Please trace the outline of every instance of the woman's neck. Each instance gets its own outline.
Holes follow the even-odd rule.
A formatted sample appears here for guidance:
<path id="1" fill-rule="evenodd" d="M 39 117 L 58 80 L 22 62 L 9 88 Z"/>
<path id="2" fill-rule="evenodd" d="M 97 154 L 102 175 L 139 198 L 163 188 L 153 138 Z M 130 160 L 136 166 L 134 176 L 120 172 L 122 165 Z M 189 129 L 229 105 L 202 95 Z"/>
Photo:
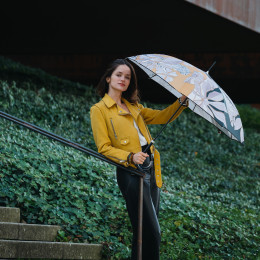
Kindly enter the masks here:
<path id="1" fill-rule="evenodd" d="M 122 99 L 121 101 L 122 96 L 122 92 L 116 92 L 108 91 L 108 95 L 119 105 L 123 104 L 122 103 Z"/>
<path id="2" fill-rule="evenodd" d="M 122 95 L 122 92 L 118 93 L 120 92 L 110 92 L 109 90 L 108 94 L 116 103 L 117 105 L 129 113 L 130 113 L 130 112 L 126 104 L 123 103 L 121 99 Z"/>

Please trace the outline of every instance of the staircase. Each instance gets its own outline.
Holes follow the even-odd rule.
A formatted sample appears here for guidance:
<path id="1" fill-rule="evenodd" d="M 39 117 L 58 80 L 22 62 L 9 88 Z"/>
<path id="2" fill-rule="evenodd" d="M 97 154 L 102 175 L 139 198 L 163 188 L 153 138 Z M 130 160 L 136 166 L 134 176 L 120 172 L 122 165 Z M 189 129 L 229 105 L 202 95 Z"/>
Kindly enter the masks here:
<path id="1" fill-rule="evenodd" d="M 101 259 L 101 255 L 102 245 L 98 244 L 75 243 L 53 242 L 58 232 L 61 228 L 59 226 L 28 224 L 20 223 L 20 209 L 18 208 L 0 207 L 0 259 L 15 259 L 20 258 L 39 259 L 80 259 L 97 260 Z"/>

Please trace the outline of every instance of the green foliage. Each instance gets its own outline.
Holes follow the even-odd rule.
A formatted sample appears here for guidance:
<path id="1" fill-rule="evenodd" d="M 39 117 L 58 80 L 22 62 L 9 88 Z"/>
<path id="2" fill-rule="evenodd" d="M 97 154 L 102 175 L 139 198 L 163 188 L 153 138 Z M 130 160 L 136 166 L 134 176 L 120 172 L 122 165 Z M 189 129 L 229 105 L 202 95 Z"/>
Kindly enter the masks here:
<path id="1" fill-rule="evenodd" d="M 248 105 L 239 105 L 238 108 L 241 118 L 243 123 L 246 127 L 256 129 L 259 133 L 260 129 L 260 115 L 259 110 Z"/>
<path id="2" fill-rule="evenodd" d="M 161 252 L 161 259 L 257 259 L 259 255 L 259 192 L 260 154 L 259 111 L 247 105 L 238 106 L 245 132 L 245 144 L 243 145 L 231 140 L 224 135 L 219 135 L 215 127 L 193 113 L 187 110 L 172 124 L 166 127 L 163 134 L 158 140 L 156 145 L 161 153 L 164 186 L 161 191 L 161 205 L 159 219 L 162 233 Z M 122 196 L 116 184 L 115 171 L 114 167 L 73 149 L 65 146 L 0 118 L 0 205 L 21 207 L 23 219 L 30 223 L 58 224 L 64 228 L 57 236 L 57 241 L 70 241 L 77 242 L 104 243 L 104 258 L 115 259 L 126 259 L 130 257 L 131 235 L 131 228 Z M 92 88 L 84 87 L 80 96 L 73 83 L 60 84 L 71 89 L 67 91 L 59 91 L 59 83 L 64 81 L 11 62 L 6 65 L 0 58 L 0 74 L 22 71 L 15 81 L 0 81 L 0 110 L 6 112 L 92 149 L 96 149 L 92 136 L 88 109 L 99 99 Z M 154 137 L 161 126 L 149 126 Z M 166 105 L 148 104 L 149 107 L 162 108 Z M 52 88 L 46 87 L 44 79 L 53 83 Z M 38 81 L 30 81 L 30 77 L 34 73 Z M 9 67 L 8 71 L 3 73 L 3 66 Z M 77 93 L 72 96 L 72 88 Z"/>
<path id="3" fill-rule="evenodd" d="M 202 258 L 211 259 L 233 259 L 256 259 L 259 252 L 259 194 L 260 188 L 259 183 L 260 163 L 260 136 L 257 125 L 248 120 L 243 120 L 245 133 L 245 145 L 232 141 L 223 134 L 219 135 L 215 127 L 190 111 L 185 111 L 174 123 L 166 128 L 163 135 L 158 141 L 157 146 L 161 153 L 162 157 L 164 180 L 160 218 L 162 233 L 162 244 L 165 250 L 162 254 L 164 260 L 171 255 L 171 259 L 197 259 Z M 250 108 L 250 106 L 238 106 L 242 117 L 246 115 Z M 260 115 L 260 111 L 252 109 L 251 114 L 255 122 Z M 159 126 L 150 126 L 153 137 L 159 131 Z"/>

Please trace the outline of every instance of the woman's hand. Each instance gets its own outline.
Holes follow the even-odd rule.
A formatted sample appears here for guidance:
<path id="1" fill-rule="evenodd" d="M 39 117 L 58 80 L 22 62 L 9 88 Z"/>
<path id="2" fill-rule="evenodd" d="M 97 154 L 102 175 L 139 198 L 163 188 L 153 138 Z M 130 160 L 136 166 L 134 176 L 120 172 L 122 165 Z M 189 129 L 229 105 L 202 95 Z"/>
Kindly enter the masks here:
<path id="1" fill-rule="evenodd" d="M 180 101 L 183 102 L 187 97 L 184 95 L 183 94 L 180 98 Z"/>
<path id="2" fill-rule="evenodd" d="M 150 156 L 146 153 L 140 152 L 135 154 L 134 154 L 133 158 L 133 162 L 136 164 L 143 164 L 147 156 L 148 157 Z"/>
<path id="3" fill-rule="evenodd" d="M 189 104 L 187 96 L 183 95 L 179 98 L 179 103 L 182 104 L 182 105 L 187 107 Z M 184 101 L 186 102 L 184 103 L 183 104 Z M 186 99 L 186 101 L 184 100 Z"/>

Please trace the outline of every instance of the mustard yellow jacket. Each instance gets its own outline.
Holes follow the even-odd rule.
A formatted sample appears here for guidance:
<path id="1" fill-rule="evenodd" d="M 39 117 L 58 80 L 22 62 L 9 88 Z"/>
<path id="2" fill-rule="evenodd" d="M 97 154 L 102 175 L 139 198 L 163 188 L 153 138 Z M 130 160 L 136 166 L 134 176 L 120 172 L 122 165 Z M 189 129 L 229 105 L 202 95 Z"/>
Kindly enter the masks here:
<path id="1" fill-rule="evenodd" d="M 137 130 L 134 126 L 134 119 L 141 132 L 149 144 L 151 142 L 152 138 L 148 129 L 147 124 L 165 124 L 177 109 L 180 105 L 178 100 L 163 110 L 155 110 L 148 108 L 146 108 L 142 105 L 138 103 L 136 104 L 128 102 L 126 99 L 122 99 L 131 113 L 129 113 L 117 105 L 115 101 L 106 93 L 102 100 L 98 103 L 92 106 L 90 112 L 92 130 L 95 142 L 99 153 L 100 153 L 112 160 L 127 167 L 129 166 L 127 159 L 130 152 L 137 153 L 141 151 L 141 147 Z M 154 163 L 156 183 L 159 188 L 162 186 L 161 170 L 160 163 L 160 154 L 152 145 L 151 151 L 154 156 Z M 181 107 L 172 120 L 172 121 L 178 117 L 185 108 L 186 107 Z M 131 164 L 131 166 L 136 168 L 136 166 Z"/>

